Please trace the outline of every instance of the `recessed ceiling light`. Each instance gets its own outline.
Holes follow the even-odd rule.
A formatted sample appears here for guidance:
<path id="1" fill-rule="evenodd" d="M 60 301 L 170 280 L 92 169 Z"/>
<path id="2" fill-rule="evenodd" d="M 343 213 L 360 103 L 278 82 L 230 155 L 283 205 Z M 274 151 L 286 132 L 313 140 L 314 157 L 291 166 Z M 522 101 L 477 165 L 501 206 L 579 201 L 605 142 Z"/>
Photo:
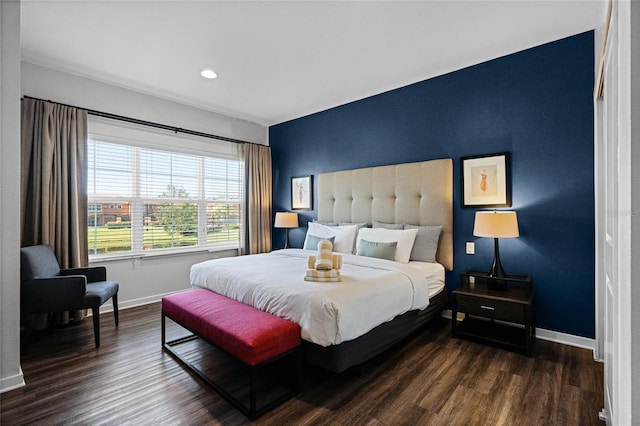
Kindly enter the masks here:
<path id="1" fill-rule="evenodd" d="M 210 69 L 205 69 L 201 71 L 201 76 L 208 79 L 214 79 L 218 76 L 216 72 Z"/>

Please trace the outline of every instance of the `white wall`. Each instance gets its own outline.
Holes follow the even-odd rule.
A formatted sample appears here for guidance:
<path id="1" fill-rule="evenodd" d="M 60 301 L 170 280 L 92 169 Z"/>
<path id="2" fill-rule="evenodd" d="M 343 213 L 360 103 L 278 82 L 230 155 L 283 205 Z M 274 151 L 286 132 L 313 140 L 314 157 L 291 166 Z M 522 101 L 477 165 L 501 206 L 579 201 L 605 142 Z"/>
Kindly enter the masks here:
<path id="1" fill-rule="evenodd" d="M 206 133 L 257 143 L 268 145 L 268 127 L 255 123 L 192 107 L 86 78 L 23 62 L 22 67 L 22 94 L 38 98 L 85 108 Z"/>
<path id="2" fill-rule="evenodd" d="M 0 236 L 0 393 L 24 385 L 23 375 L 20 366 L 20 332 L 19 328 L 20 308 L 19 234 L 20 212 L 19 202 L 20 196 L 20 89 L 20 1 L 0 1 Z"/>
<path id="3" fill-rule="evenodd" d="M 632 260 L 631 269 L 631 295 L 632 317 L 630 318 L 632 339 L 631 350 L 632 420 L 634 424 L 640 424 L 640 326 L 640 281 L 640 262 L 634 260 L 640 259 L 640 171 L 638 167 L 640 163 L 640 147 L 638 143 L 640 139 L 640 88 L 637 83 L 640 79 L 640 4 L 636 1 L 631 1 L 631 20 L 630 24 L 631 34 L 630 48 L 631 54 L 631 106 L 630 121 L 631 127 L 630 131 L 631 141 L 632 186 L 631 197 L 632 214 L 631 229 L 631 256 Z"/>
<path id="4" fill-rule="evenodd" d="M 120 286 L 118 297 L 119 310 L 157 301 L 164 295 L 190 288 L 189 275 L 190 268 L 193 264 L 210 259 L 237 255 L 237 250 L 227 250 L 213 253 L 203 252 L 185 255 L 169 255 L 105 261 L 91 263 L 92 266 L 105 266 L 107 270 L 107 276 L 109 280 L 117 281 Z M 109 311 L 113 308 L 109 302 L 101 307 L 101 312 Z"/>
<path id="5" fill-rule="evenodd" d="M 604 179 L 600 177 L 602 167 L 601 163 L 605 157 L 603 139 L 603 126 L 602 99 L 597 97 L 594 101 L 594 186 L 595 208 L 595 236 L 604 235 L 604 227 L 605 204 L 601 196 L 605 193 Z M 604 287 L 605 280 L 604 269 L 596 260 L 595 267 L 595 320 L 594 359 L 598 361 L 604 361 L 604 304 L 605 296 Z M 599 70 L 603 45 L 604 31 L 606 16 L 607 4 L 602 2 L 602 12 L 599 20 L 601 24 L 596 27 L 594 33 L 594 75 L 597 79 Z M 604 240 L 596 237 L 595 246 L 595 254 L 597 260 L 604 252 Z"/>

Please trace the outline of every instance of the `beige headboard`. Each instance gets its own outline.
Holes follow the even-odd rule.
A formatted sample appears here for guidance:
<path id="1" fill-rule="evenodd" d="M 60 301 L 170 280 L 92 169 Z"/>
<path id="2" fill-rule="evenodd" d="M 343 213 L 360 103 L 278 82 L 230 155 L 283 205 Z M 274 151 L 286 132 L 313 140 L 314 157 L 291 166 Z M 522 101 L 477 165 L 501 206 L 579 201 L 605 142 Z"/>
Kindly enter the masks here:
<path id="1" fill-rule="evenodd" d="M 453 166 L 451 158 L 420 162 L 374 167 L 318 174 L 318 221 L 327 221 L 404 223 L 416 225 L 442 225 L 443 229 L 436 258 L 448 270 L 453 270 Z"/>

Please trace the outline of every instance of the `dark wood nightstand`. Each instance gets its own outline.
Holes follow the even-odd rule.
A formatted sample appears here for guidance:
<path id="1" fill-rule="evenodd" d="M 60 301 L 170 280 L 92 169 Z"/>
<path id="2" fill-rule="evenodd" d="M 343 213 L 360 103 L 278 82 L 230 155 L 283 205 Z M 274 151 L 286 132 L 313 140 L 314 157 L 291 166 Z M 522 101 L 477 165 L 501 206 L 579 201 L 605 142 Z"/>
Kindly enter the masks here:
<path id="1" fill-rule="evenodd" d="M 468 270 L 460 274 L 461 285 L 459 289 L 453 291 L 452 324 L 452 336 L 470 338 L 492 343 L 505 347 L 521 351 L 530 357 L 535 339 L 535 311 L 534 296 L 531 277 L 527 275 L 519 275 L 509 274 L 498 282 L 488 276 L 487 272 Z M 458 311 L 465 314 L 465 319 L 459 323 L 456 321 Z M 505 289 L 496 289 L 501 287 Z"/>

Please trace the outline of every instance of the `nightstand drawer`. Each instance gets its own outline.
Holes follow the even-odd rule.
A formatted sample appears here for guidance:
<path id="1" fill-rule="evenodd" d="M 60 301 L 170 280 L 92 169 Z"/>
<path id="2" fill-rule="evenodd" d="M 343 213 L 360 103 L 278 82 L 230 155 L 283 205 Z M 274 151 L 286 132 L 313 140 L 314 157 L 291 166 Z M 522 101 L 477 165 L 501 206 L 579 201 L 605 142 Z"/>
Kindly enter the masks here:
<path id="1" fill-rule="evenodd" d="M 469 314 L 507 321 L 511 321 L 520 323 L 525 321 L 525 310 L 522 304 L 507 301 L 491 299 L 465 295 L 457 293 L 456 298 L 457 311 Z"/>

